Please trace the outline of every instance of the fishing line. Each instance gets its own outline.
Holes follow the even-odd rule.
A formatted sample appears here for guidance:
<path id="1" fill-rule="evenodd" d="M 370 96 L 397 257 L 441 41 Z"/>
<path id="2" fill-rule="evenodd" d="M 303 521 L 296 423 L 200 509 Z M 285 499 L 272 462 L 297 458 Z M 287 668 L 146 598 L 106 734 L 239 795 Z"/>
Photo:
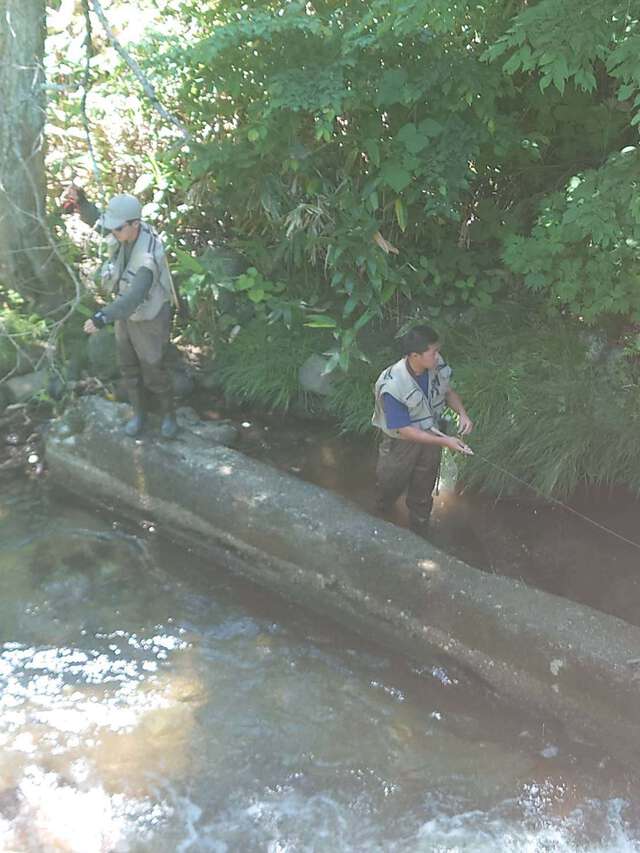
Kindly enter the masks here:
<path id="1" fill-rule="evenodd" d="M 474 456 L 481 461 L 487 464 L 533 491 L 544 500 L 557 505 L 597 528 L 634 547 L 640 550 L 640 543 L 634 541 L 627 538 L 621 534 L 587 516 L 565 503 L 555 498 L 546 496 L 531 484 L 490 460 L 480 455 L 474 451 Z"/>

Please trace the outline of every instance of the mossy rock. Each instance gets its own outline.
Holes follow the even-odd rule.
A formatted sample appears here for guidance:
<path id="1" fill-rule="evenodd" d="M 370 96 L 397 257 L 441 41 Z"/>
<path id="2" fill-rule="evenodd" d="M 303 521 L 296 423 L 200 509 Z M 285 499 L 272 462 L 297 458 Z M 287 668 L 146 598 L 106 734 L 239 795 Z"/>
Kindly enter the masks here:
<path id="1" fill-rule="evenodd" d="M 76 381 L 80 379 L 83 371 L 89 366 L 89 355 L 88 353 L 91 336 L 87 336 L 80 328 L 73 333 L 65 336 L 63 349 L 64 367 L 64 372 L 67 380 Z"/>
<path id="2" fill-rule="evenodd" d="M 5 375 L 13 371 L 15 375 L 23 375 L 34 371 L 35 367 L 43 353 L 42 346 L 35 344 L 27 344 L 21 343 L 19 352 L 7 339 L 3 341 L 0 337 L 0 375 Z"/>
<path id="3" fill-rule="evenodd" d="M 48 382 L 48 372 L 45 368 L 41 370 L 11 378 L 5 384 L 6 390 L 11 398 L 12 402 L 19 403 L 25 402 L 31 399 L 46 389 Z"/>
<path id="4" fill-rule="evenodd" d="M 200 259 L 201 263 L 213 276 L 216 283 L 232 280 L 244 272 L 247 266 L 247 262 L 245 258 L 233 249 L 224 245 L 214 247 L 209 247 L 203 254 Z"/>
<path id="5" fill-rule="evenodd" d="M 113 327 L 107 327 L 89 336 L 87 348 L 89 366 L 92 374 L 105 382 L 119 376 L 119 370 L 117 362 L 115 336 Z"/>

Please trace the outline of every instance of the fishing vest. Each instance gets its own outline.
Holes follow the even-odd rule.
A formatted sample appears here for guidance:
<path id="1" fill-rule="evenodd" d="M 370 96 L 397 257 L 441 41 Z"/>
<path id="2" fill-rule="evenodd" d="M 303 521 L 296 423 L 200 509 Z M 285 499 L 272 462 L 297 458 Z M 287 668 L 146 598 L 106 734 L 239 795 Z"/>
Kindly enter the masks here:
<path id="1" fill-rule="evenodd" d="M 141 221 L 139 234 L 125 263 L 125 245 L 119 243 L 109 262 L 107 278 L 111 291 L 116 297 L 127 292 L 141 266 L 147 268 L 153 273 L 153 280 L 147 296 L 128 319 L 132 321 L 144 321 L 154 319 L 166 302 L 172 302 L 177 308 L 177 299 L 164 248 L 156 231 L 148 224 Z"/>
<path id="2" fill-rule="evenodd" d="M 371 423 L 393 438 L 400 438 L 399 430 L 387 428 L 382 397 L 383 393 L 389 393 L 399 402 L 407 406 L 412 425 L 426 431 L 438 426 L 438 422 L 444 411 L 446 404 L 446 394 L 450 386 L 451 369 L 439 353 L 435 368 L 428 371 L 429 381 L 426 395 L 408 369 L 405 357 L 382 372 L 375 384 L 375 408 Z"/>

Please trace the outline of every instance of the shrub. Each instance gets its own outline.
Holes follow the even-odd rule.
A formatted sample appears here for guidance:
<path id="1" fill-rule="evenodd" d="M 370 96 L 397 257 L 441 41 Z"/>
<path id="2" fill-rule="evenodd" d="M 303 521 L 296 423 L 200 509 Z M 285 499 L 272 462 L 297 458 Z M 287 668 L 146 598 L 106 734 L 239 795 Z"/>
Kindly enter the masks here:
<path id="1" fill-rule="evenodd" d="M 322 352 L 328 344 L 328 336 L 323 332 L 301 328 L 289 330 L 282 324 L 268 325 L 258 318 L 245 326 L 231 342 L 222 346 L 217 354 L 215 364 L 216 374 L 228 400 L 246 403 L 252 403 L 270 410 L 277 409 L 286 409 L 301 395 L 298 379 L 299 368 L 308 357 L 315 352 Z"/>

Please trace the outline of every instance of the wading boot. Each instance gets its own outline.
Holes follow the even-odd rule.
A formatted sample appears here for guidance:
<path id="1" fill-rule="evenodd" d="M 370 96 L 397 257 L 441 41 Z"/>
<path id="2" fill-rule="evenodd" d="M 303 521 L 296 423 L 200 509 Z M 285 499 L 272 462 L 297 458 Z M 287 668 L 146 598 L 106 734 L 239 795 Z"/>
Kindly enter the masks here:
<path id="1" fill-rule="evenodd" d="M 171 393 L 163 395 L 159 395 L 160 404 L 163 417 L 160 429 L 161 437 L 168 440 L 172 440 L 176 437 L 178 430 L 178 426 L 176 418 L 173 396 Z"/>
<path id="2" fill-rule="evenodd" d="M 409 526 L 410 530 L 426 540 L 428 540 L 429 526 L 429 518 L 425 519 L 416 518 L 411 516 Z"/>
<path id="3" fill-rule="evenodd" d="M 125 424 L 124 431 L 127 436 L 135 438 L 141 434 L 145 423 L 145 412 L 143 400 L 143 393 L 139 387 L 129 387 L 128 392 L 129 400 L 133 408 L 134 413 L 132 418 Z"/>

